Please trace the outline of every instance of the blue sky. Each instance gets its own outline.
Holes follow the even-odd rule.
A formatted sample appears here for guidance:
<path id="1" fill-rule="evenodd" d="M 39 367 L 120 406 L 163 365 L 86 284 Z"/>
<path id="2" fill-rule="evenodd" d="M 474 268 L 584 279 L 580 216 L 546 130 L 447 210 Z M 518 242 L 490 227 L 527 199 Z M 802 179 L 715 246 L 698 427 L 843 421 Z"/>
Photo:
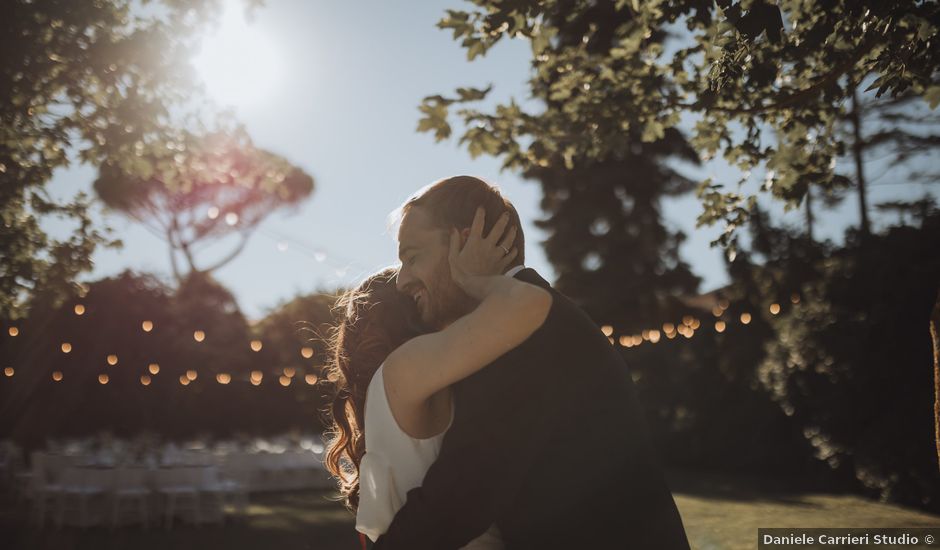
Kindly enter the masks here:
<path id="1" fill-rule="evenodd" d="M 387 227 L 387 215 L 414 191 L 432 181 L 454 174 L 474 174 L 497 184 L 516 205 L 525 224 L 528 263 L 552 281 L 554 274 L 539 244 L 545 236 L 531 223 L 540 217 L 538 184 L 499 170 L 499 161 L 488 157 L 473 159 L 453 141 L 435 143 L 432 136 L 415 132 L 420 98 L 437 93 L 450 93 L 455 87 L 494 84 L 493 102 L 514 97 L 525 103 L 530 51 L 527 41 L 505 41 L 472 64 L 450 34 L 434 26 L 448 8 L 463 8 L 470 5 L 452 1 L 415 1 L 400 3 L 373 0 L 353 2 L 269 0 L 252 21 L 252 38 L 239 46 L 268 53 L 259 71 L 272 74 L 249 100 L 234 106 L 256 144 L 282 155 L 315 177 L 317 185 L 314 195 L 293 214 L 274 213 L 256 233 L 240 256 L 215 274 L 218 279 L 235 293 L 244 312 L 252 319 L 293 295 L 355 282 L 367 274 L 397 261 L 394 237 Z M 102 212 L 99 219 L 114 228 L 124 243 L 123 249 L 96 252 L 94 270 L 85 277 L 90 280 L 118 273 L 127 268 L 169 275 L 168 246 L 137 224 L 112 213 Z M 720 229 L 694 229 L 701 207 L 693 195 L 664 202 L 664 213 L 670 226 L 684 230 L 689 238 L 680 252 L 703 281 L 701 291 L 723 285 L 727 279 L 720 253 L 708 245 Z M 89 189 L 97 171 L 83 165 L 57 172 L 50 188 L 57 197 Z M 826 213 L 816 235 L 836 239 L 847 224 L 857 223 L 854 195 L 839 208 Z M 873 187 L 871 203 L 924 193 L 901 186 Z M 712 163 L 691 176 L 728 173 L 720 163 Z M 799 223 L 800 215 L 776 210 L 778 219 Z M 223 242 L 202 263 L 225 252 Z M 53 234 L 62 228 L 49 224 Z"/>

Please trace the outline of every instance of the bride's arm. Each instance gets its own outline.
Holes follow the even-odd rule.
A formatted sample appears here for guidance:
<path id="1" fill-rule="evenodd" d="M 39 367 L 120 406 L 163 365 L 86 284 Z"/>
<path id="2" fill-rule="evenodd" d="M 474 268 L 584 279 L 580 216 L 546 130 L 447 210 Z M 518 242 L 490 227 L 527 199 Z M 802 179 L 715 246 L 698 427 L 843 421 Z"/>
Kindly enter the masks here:
<path id="1" fill-rule="evenodd" d="M 497 242 L 502 230 L 496 227 L 486 239 L 481 238 L 482 216 L 475 220 L 466 244 L 461 251 L 457 230 L 452 231 L 449 258 L 453 279 L 466 293 L 481 301 L 477 308 L 439 332 L 423 335 L 407 342 L 394 351 L 385 361 L 385 368 L 387 389 L 403 401 L 414 404 L 422 403 L 439 391 L 479 370 L 524 341 L 541 326 L 547 316 L 552 303 L 552 295 L 544 289 L 504 275 L 478 275 L 473 271 L 497 254 L 503 256 L 503 251 Z"/>

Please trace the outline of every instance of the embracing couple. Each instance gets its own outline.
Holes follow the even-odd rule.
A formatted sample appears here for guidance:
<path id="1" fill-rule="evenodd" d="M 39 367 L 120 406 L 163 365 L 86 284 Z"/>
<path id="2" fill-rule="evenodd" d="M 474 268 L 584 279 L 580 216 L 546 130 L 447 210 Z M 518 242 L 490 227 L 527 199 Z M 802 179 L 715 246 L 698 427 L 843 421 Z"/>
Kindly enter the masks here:
<path id="1" fill-rule="evenodd" d="M 653 450 L 627 365 L 596 324 L 568 298 L 556 292 L 537 272 L 524 266 L 524 240 L 517 211 L 495 188 L 475 177 L 456 176 L 432 184 L 401 206 L 398 239 L 400 267 L 375 274 L 342 298 L 342 318 L 334 339 L 334 363 L 338 392 L 332 406 L 333 434 L 326 461 L 350 507 L 356 510 L 356 529 L 381 549 L 411 550 L 486 549 L 689 549 L 682 522 Z"/>

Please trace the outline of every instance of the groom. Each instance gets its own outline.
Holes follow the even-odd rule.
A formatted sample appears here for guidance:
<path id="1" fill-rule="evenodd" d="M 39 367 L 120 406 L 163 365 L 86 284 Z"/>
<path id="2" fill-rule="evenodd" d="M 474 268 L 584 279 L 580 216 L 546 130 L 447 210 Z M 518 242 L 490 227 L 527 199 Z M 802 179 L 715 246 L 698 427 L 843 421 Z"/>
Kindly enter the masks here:
<path id="1" fill-rule="evenodd" d="M 448 261 L 448 229 L 468 229 L 479 204 L 486 209 L 486 233 L 507 209 L 518 232 L 514 246 L 519 250 L 518 263 L 505 274 L 551 290 L 554 304 L 543 326 L 519 346 L 455 386 L 456 414 L 437 459 L 428 471 L 421 487 L 412 489 L 387 532 L 375 543 L 376 550 L 458 549 L 496 524 L 508 549 L 591 549 L 688 550 L 689 546 L 679 514 L 655 456 L 627 366 L 599 328 L 573 302 L 552 289 L 534 270 L 524 267 L 524 240 L 516 209 L 488 183 L 471 176 L 455 176 L 434 183 L 403 205 L 398 238 L 401 267 L 397 289 L 415 299 L 425 325 L 436 331 L 472 310 L 476 305 L 451 279 Z"/>

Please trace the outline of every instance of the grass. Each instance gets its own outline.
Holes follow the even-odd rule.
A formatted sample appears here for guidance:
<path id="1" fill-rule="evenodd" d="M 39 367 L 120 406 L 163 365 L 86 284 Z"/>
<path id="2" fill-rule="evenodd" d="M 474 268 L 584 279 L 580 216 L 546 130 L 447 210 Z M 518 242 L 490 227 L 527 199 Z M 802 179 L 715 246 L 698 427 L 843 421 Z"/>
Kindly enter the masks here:
<path id="1" fill-rule="evenodd" d="M 353 550 L 359 547 L 351 516 L 325 492 L 305 492 L 253 495 L 246 515 L 223 526 L 195 526 L 176 524 L 172 530 L 154 527 L 146 531 L 130 526 L 111 530 L 99 527 L 84 530 L 72 527 L 56 530 L 50 527 L 42 530 L 28 525 L 25 506 L 6 499 L 0 507 L 0 538 L 3 548 L 11 550 L 29 550 L 189 549 L 222 548 L 239 550 L 276 548 L 280 550 Z M 903 507 L 875 502 L 857 495 L 817 493 L 791 487 L 785 481 L 702 473 L 670 472 L 668 478 L 692 545 L 697 550 L 731 550 L 756 548 L 757 527 L 940 527 L 940 517 Z"/>
<path id="2" fill-rule="evenodd" d="M 672 472 L 668 477 L 690 541 L 694 550 L 752 550 L 757 547 L 757 531 L 759 527 L 801 528 L 894 527 L 940 527 L 940 516 L 901 506 L 877 502 L 859 495 L 822 493 L 796 487 L 786 480 L 770 480 L 744 476 L 735 476 L 681 472 Z"/>

